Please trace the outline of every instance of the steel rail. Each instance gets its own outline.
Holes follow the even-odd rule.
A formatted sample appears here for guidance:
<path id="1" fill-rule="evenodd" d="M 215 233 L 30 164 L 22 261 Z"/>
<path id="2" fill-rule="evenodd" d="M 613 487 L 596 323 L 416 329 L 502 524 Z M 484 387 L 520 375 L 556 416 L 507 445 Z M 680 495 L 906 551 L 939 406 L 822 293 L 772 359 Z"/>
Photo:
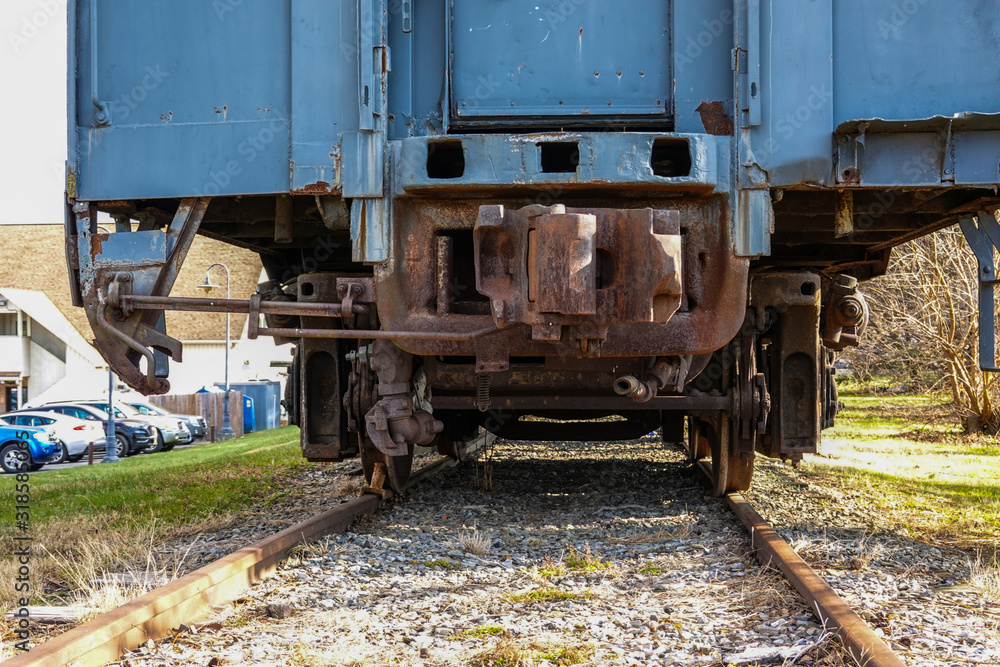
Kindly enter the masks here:
<path id="1" fill-rule="evenodd" d="M 844 644 L 849 654 L 863 667 L 904 667 L 904 663 L 874 631 L 846 603 L 792 548 L 756 511 L 741 494 L 735 493 L 725 497 L 726 503 L 741 521 L 750 534 L 752 545 L 758 554 L 758 559 L 763 565 L 777 568 L 808 603 L 812 611 L 825 627 L 836 632 Z"/>
<path id="2" fill-rule="evenodd" d="M 292 548 L 301 542 L 327 534 L 346 531 L 359 515 L 375 512 L 385 501 L 378 495 L 366 494 L 237 551 L 68 631 L 2 663 L 6 667 L 58 667 L 71 664 L 75 667 L 102 666 L 119 659 L 125 651 L 138 647 L 147 641 L 172 635 L 181 624 L 189 625 L 210 614 L 213 608 L 222 606 L 241 596 L 252 584 L 273 574 Z M 440 458 L 413 473 L 407 485 L 408 489 L 456 463 L 452 458 Z M 486 437 L 482 435 L 464 451 L 469 453 L 482 446 Z M 394 497 L 390 490 L 385 499 Z"/>

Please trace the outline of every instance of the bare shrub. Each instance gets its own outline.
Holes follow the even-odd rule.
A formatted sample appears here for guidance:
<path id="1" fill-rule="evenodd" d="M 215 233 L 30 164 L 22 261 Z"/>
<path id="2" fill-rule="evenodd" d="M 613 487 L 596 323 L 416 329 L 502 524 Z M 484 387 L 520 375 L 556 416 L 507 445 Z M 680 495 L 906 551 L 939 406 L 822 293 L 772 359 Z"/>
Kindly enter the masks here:
<path id="1" fill-rule="evenodd" d="M 997 411 L 995 377 L 978 369 L 978 264 L 959 229 L 954 226 L 895 248 L 887 275 L 869 282 L 865 289 L 872 311 L 870 323 L 862 347 L 851 353 L 856 376 L 862 384 L 884 383 L 901 384 L 914 391 L 946 390 L 951 396 L 956 410 L 965 416 L 977 416 L 984 427 L 995 433 L 1000 427 L 1000 415 Z"/>

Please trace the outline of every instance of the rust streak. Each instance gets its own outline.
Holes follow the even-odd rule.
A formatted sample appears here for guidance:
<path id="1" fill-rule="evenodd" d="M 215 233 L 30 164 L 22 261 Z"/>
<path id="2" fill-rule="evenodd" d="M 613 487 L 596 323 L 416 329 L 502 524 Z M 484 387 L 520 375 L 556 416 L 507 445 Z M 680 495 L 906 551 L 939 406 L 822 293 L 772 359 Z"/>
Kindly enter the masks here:
<path id="1" fill-rule="evenodd" d="M 323 181 L 318 181 L 314 183 L 307 185 L 302 188 L 291 191 L 295 194 L 323 194 L 332 193 L 334 190 L 330 183 Z"/>
<path id="2" fill-rule="evenodd" d="M 701 116 L 702 122 L 707 132 L 710 134 L 718 136 L 733 136 L 734 132 L 734 126 L 732 121 L 726 113 L 724 105 L 722 101 L 713 101 L 711 102 L 703 102 L 695 109 Z"/>

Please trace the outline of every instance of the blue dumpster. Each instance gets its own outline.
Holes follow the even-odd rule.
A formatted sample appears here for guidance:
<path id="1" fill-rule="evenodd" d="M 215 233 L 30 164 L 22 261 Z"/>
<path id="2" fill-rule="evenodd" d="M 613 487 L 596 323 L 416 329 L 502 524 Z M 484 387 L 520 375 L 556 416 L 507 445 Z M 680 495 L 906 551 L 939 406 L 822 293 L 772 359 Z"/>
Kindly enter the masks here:
<path id="1" fill-rule="evenodd" d="M 245 428 L 246 432 L 267 430 L 280 427 L 280 402 L 281 396 L 280 383 L 276 381 L 247 381 L 230 383 L 231 390 L 243 392 L 244 397 L 252 398 L 253 404 L 252 423 Z M 244 422 L 247 423 L 246 410 L 246 403 L 244 403 Z M 221 382 L 217 386 L 221 386 Z"/>
<path id="2" fill-rule="evenodd" d="M 243 400 L 243 425 L 244 433 L 249 433 L 255 431 L 255 413 L 254 400 L 252 397 L 244 395 Z"/>

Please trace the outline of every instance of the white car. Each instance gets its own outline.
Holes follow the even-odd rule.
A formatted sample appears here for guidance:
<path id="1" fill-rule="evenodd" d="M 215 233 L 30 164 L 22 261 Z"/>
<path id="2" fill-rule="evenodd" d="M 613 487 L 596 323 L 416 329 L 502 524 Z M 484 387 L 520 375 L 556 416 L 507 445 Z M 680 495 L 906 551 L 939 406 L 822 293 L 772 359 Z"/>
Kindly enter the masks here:
<path id="1" fill-rule="evenodd" d="M 106 447 L 106 438 L 102 422 L 87 421 L 55 412 L 37 412 L 28 411 L 5 414 L 0 417 L 4 421 L 11 425 L 44 428 L 52 433 L 60 449 L 58 457 L 49 463 L 76 462 L 88 453 L 90 444 L 93 443 L 95 452 L 104 452 Z"/>

